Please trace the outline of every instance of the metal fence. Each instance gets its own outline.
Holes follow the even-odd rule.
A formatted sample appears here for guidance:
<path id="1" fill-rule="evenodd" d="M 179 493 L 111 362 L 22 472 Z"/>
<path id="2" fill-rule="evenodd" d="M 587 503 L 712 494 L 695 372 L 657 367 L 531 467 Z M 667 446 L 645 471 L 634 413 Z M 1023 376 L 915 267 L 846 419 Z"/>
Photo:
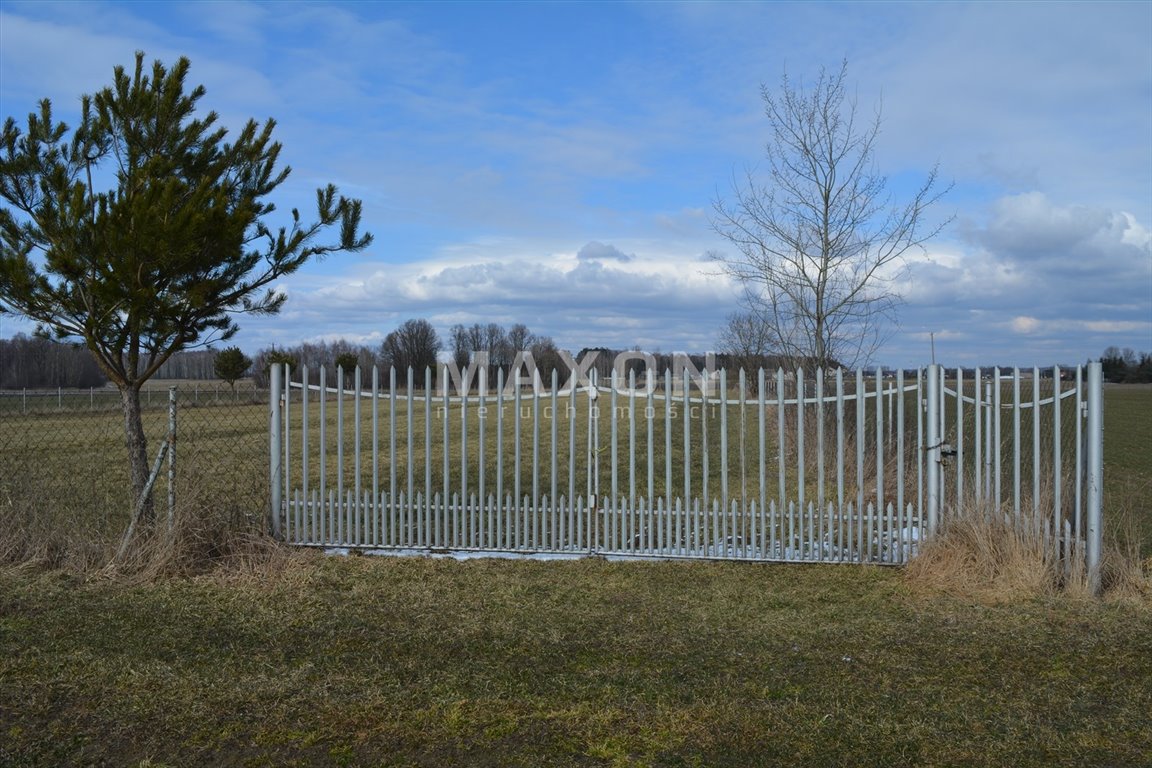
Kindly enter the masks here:
<path id="1" fill-rule="evenodd" d="M 587 382 L 564 388 L 497 377 L 490 387 L 484 370 L 462 393 L 432 387 L 432 375 L 373 370 L 347 387 L 342 372 L 275 370 L 272 392 L 184 382 L 175 389 L 178 416 L 174 486 L 177 503 L 214 507 L 252 522 L 268 515 L 272 532 L 296 544 L 320 546 L 834 562 L 904 563 L 948 519 L 977 510 L 1035 530 L 1065 561 L 1079 555 L 1098 571 L 1101 533 L 1102 408 L 1099 364 L 1074 369 L 881 372 L 837 372 L 829 376 L 760 372 L 706 381 L 689 373 Z M 57 519 L 114 537 L 123 532 L 131 507 L 120 397 L 114 390 L 0 392 L 0 516 L 16 521 L 32 515 Z M 162 387 L 143 395 L 145 428 L 152 455 L 167 433 L 168 393 Z"/>
<path id="2" fill-rule="evenodd" d="M 413 550 L 465 550 L 824 562 L 905 563 L 948 517 L 975 506 L 1046 530 L 1053 551 L 1064 557 L 1085 547 L 1099 566 L 1100 370 L 977 372 L 972 382 L 933 365 L 923 372 L 803 374 L 715 375 L 715 381 L 649 376 L 561 387 L 498 375 L 491 392 L 484 369 L 464 393 L 450 393 L 446 371 L 434 391 L 432 372 L 373 371 L 366 387 L 358 370 L 347 387 L 342 372 L 273 369 L 271 445 L 272 529 L 289 541 L 305 545 Z"/>
<path id="3" fill-rule="evenodd" d="M 120 391 L 109 385 L 80 389 L 58 387 L 46 389 L 0 389 L 0 416 L 16 414 L 41 414 L 51 412 L 74 412 L 121 409 Z M 234 387 L 218 382 L 194 382 L 183 381 L 176 385 L 181 405 L 222 405 L 261 402 L 267 399 L 267 390 L 254 387 L 250 382 L 243 382 Z M 141 391 L 142 408 L 167 408 L 168 399 L 167 388 L 163 382 L 155 382 Z"/>
<path id="4" fill-rule="evenodd" d="M 123 416 L 119 391 L 110 388 L 89 390 L 0 391 L 0 516 L 5 524 L 22 524 L 33 519 L 109 541 L 123 534 L 132 507 Z M 180 382 L 174 389 L 177 418 L 173 487 L 174 501 L 194 514 L 211 506 L 214 513 L 263 525 L 270 500 L 267 474 L 268 452 L 268 391 L 202 382 Z M 150 462 L 168 433 L 169 390 L 160 385 L 142 392 L 143 418 Z M 162 472 L 155 489 L 158 509 L 163 509 L 168 488 L 167 472 Z"/>

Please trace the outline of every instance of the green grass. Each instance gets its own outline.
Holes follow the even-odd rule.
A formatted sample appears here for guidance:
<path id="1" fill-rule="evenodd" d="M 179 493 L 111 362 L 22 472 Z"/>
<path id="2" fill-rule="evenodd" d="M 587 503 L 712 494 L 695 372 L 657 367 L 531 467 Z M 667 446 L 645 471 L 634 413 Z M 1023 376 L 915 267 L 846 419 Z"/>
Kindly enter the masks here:
<path id="1" fill-rule="evenodd" d="M 0 574 L 0 763 L 8 765 L 117 764 L 336 765 L 1138 765 L 1152 752 L 1152 614 L 1145 605 L 1038 602 L 995 607 L 942 597 L 918 597 L 894 570 L 702 563 L 514 562 L 310 557 L 259 577 L 168 579 L 140 586 L 74 580 L 61 574 Z"/>
<path id="2" fill-rule="evenodd" d="M 1152 440 L 1152 385 L 1116 385 L 1104 387 L 1104 476 L 1105 526 L 1130 525 L 1140 551 L 1146 559 L 1152 557 L 1152 451 L 1148 448 Z"/>

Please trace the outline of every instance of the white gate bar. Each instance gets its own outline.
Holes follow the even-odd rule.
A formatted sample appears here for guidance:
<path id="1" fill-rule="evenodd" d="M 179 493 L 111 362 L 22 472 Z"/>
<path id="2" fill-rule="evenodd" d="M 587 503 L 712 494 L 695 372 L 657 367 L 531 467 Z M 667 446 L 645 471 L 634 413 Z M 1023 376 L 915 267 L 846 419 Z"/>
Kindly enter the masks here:
<path id="1" fill-rule="evenodd" d="M 928 535 L 933 536 L 937 533 L 940 511 L 940 421 L 938 413 L 940 406 L 940 379 L 938 366 L 934 364 L 928 367 L 926 396 L 927 408 L 926 420 L 927 424 L 927 448 L 925 457 L 927 478 L 927 495 Z"/>
<path id="2" fill-rule="evenodd" d="M 1033 380 L 1032 422 L 1033 449 L 1032 454 L 1032 509 L 1033 523 L 1038 529 L 1042 522 L 1040 513 L 1040 492 L 1041 488 L 1040 477 L 1040 381 L 1039 368 L 1033 366 L 1032 373 Z"/>
<path id="3" fill-rule="evenodd" d="M 1002 491 L 1003 465 L 1003 426 L 1002 422 L 1003 394 L 1002 377 L 1000 369 L 995 367 L 993 377 L 993 437 L 992 446 L 994 453 L 994 487 L 993 500 L 994 508 L 998 506 L 1003 498 Z"/>
<path id="4" fill-rule="evenodd" d="M 1082 515 L 1083 505 L 1083 481 L 1085 473 L 1085 458 L 1081 447 L 1083 443 L 1083 429 L 1085 418 L 1087 414 L 1087 404 L 1084 396 L 1082 367 L 1077 366 L 1075 382 L 1076 399 L 1075 410 L 1075 430 L 1076 434 L 1075 449 L 1074 528 L 1078 542 L 1084 535 L 1085 531 Z"/>
<path id="5" fill-rule="evenodd" d="M 1092 594 L 1099 595 L 1101 587 L 1101 563 L 1102 549 L 1103 435 L 1102 364 L 1098 361 L 1087 364 L 1087 444 L 1086 448 L 1087 458 L 1086 488 L 1087 498 L 1087 518 L 1086 555 L 1089 587 Z"/>
<path id="6" fill-rule="evenodd" d="M 533 432 L 532 436 L 533 454 L 531 469 L 532 473 L 532 547 L 540 547 L 542 518 L 540 510 L 540 498 L 539 487 L 540 465 L 539 455 L 540 447 L 540 413 L 539 406 L 541 397 L 536 394 L 534 389 L 532 417 L 533 423 Z M 534 388 L 538 378 L 538 373 L 532 376 Z M 519 369 L 516 374 L 519 378 Z"/>
<path id="7" fill-rule="evenodd" d="M 1021 482 L 1020 478 L 1021 462 L 1021 392 L 1020 371 L 1018 367 L 1014 367 L 1012 371 L 1012 391 L 1013 399 L 1012 418 L 1013 440 L 1013 506 L 1016 525 L 1020 526 L 1021 500 Z"/>
<path id="8" fill-rule="evenodd" d="M 283 498 L 283 488 L 282 481 L 285 467 L 281 464 L 283 431 L 280 397 L 283 371 L 282 366 L 274 364 L 271 368 L 270 395 L 270 440 L 269 445 L 270 467 L 269 485 L 270 491 L 270 510 L 269 525 L 273 536 L 277 539 L 281 538 L 281 522 Z"/>
<path id="9" fill-rule="evenodd" d="M 853 536 L 848 509 L 852 503 L 851 488 L 848 484 L 847 479 L 850 468 L 851 449 L 848 430 L 850 426 L 845 412 L 847 400 L 846 384 L 843 370 L 838 369 L 836 377 L 837 400 L 836 405 L 837 434 L 836 438 L 837 472 L 838 539 L 840 546 L 839 562 L 851 562 Z"/>
<path id="10" fill-rule="evenodd" d="M 551 377 L 550 398 L 552 415 L 550 434 L 551 442 L 550 463 L 551 475 L 550 496 L 554 503 L 550 507 L 551 521 L 550 519 L 551 534 L 549 549 L 554 551 L 560 548 L 559 534 L 560 524 L 563 519 L 562 512 L 557 518 L 558 482 L 558 424 L 560 417 L 558 410 L 558 371 L 553 367 Z"/>
<path id="11" fill-rule="evenodd" d="M 721 510 L 726 513 L 728 504 L 729 490 L 728 429 L 728 399 L 726 369 L 720 369 L 720 449 L 721 469 L 720 479 L 721 485 L 720 494 Z M 726 535 L 726 530 L 721 535 Z"/>
<path id="12" fill-rule="evenodd" d="M 984 502 L 986 495 L 986 474 L 985 469 L 987 465 L 986 436 L 986 415 L 989 410 L 989 398 L 985 397 L 986 387 L 981 369 L 976 368 L 973 375 L 973 396 L 971 402 L 973 406 L 971 419 L 973 434 L 971 440 L 966 443 L 972 446 L 967 452 L 971 459 L 972 472 L 969 494 L 979 509 L 985 509 Z"/>
<path id="13" fill-rule="evenodd" d="M 645 370 L 646 384 L 646 391 L 645 418 L 647 429 L 647 496 L 650 506 L 658 507 L 655 491 L 654 480 L 655 473 L 654 460 L 654 426 L 655 416 L 654 405 L 655 371 L 647 366 Z"/>
<path id="14" fill-rule="evenodd" d="M 777 511 L 782 516 L 786 510 L 786 486 L 785 463 L 786 434 L 785 427 L 786 412 L 784 404 L 785 388 L 784 383 L 784 372 L 781 368 L 776 371 L 776 382 L 777 444 L 778 486 L 778 504 Z M 783 519 L 778 534 L 783 538 Z M 774 526 L 774 534 L 778 532 Z M 774 538 L 773 544 L 774 548 L 776 541 Z"/>
<path id="15" fill-rule="evenodd" d="M 805 434 L 804 405 L 806 397 L 806 383 L 802 366 L 796 370 L 796 432 L 797 444 L 796 451 L 797 473 L 797 506 L 800 513 L 799 524 L 803 527 L 804 519 L 806 487 L 805 467 L 806 463 L 805 448 Z M 799 535 L 805 536 L 802 530 Z"/>
<path id="16" fill-rule="evenodd" d="M 877 367 L 875 374 L 875 401 L 876 405 L 875 422 L 875 449 L 874 453 L 876 465 L 876 504 L 882 515 L 885 504 L 884 495 L 884 431 L 883 427 L 885 415 L 882 393 L 883 393 L 883 380 L 882 367 Z M 869 537 L 871 541 L 873 531 L 869 530 Z"/>
<path id="17" fill-rule="evenodd" d="M 758 417 L 757 422 L 758 444 L 758 508 L 759 516 L 754 516 L 754 520 L 759 522 L 758 531 L 754 531 L 753 539 L 759 543 L 759 547 L 762 552 L 766 551 L 767 540 L 765 535 L 768 521 L 765 517 L 765 512 L 767 499 L 766 492 L 766 469 L 768 458 L 766 451 L 765 412 L 765 402 L 766 376 L 765 371 L 762 367 L 758 370 L 757 379 L 757 399 Z"/>
<path id="18" fill-rule="evenodd" d="M 1058 366 L 1054 366 L 1052 373 L 1054 390 L 1053 407 L 1053 458 L 1052 463 L 1053 489 L 1053 514 L 1051 519 L 1054 529 L 1058 534 L 1062 529 L 1062 496 L 1063 476 L 1061 464 L 1062 440 L 1061 398 L 1062 378 L 1062 372 Z M 1058 546 L 1057 551 L 1058 558 L 1060 553 Z"/>
<path id="19" fill-rule="evenodd" d="M 816 509 L 818 521 L 818 526 L 815 532 L 819 541 L 826 541 L 825 537 L 830 535 L 832 521 L 830 515 L 826 521 L 825 460 L 826 449 L 825 442 L 825 409 L 826 405 L 824 387 L 825 372 L 822 368 L 818 368 L 815 377 L 815 401 L 817 477 L 817 498 Z M 818 554 L 818 559 L 824 560 L 826 555 L 822 546 Z"/>
<path id="20" fill-rule="evenodd" d="M 629 390 L 628 399 L 629 421 L 629 498 L 630 510 L 636 509 L 636 446 L 635 369 L 631 368 L 629 372 Z M 630 511 L 628 537 L 632 535 L 631 525 L 632 519 Z"/>
<path id="21" fill-rule="evenodd" d="M 856 407 L 856 455 L 857 461 L 855 478 L 857 487 L 856 502 L 856 514 L 853 521 L 855 526 L 855 549 L 857 562 L 863 562 L 864 544 L 863 522 L 862 517 L 865 507 L 864 495 L 865 491 L 864 463 L 865 453 L 865 419 L 866 411 L 865 384 L 863 370 L 857 369 L 856 376 L 855 403 Z"/>
<path id="22" fill-rule="evenodd" d="M 567 503 L 568 519 L 568 529 L 571 537 L 572 548 L 582 549 L 582 515 L 578 515 L 574 509 L 577 502 L 575 461 L 576 453 L 576 423 L 577 389 L 574 382 L 568 394 L 569 402 L 568 410 L 569 432 L 569 470 Z"/>
<path id="23" fill-rule="evenodd" d="M 952 447 L 955 452 L 954 461 L 956 469 L 955 494 L 956 514 L 961 514 L 964 509 L 965 444 L 964 413 L 964 375 L 963 368 L 958 366 L 956 370 L 956 406 L 955 425 L 956 445 Z"/>
<path id="24" fill-rule="evenodd" d="M 433 546 L 434 527 L 432 523 L 434 496 L 432 489 L 431 471 L 432 467 L 432 405 L 433 393 L 431 368 L 426 366 L 424 372 L 424 417 L 425 427 L 424 476 L 425 480 L 423 499 L 424 503 L 421 508 L 424 518 L 422 526 L 421 539 L 425 546 Z M 413 457 L 409 457 L 410 463 Z"/>

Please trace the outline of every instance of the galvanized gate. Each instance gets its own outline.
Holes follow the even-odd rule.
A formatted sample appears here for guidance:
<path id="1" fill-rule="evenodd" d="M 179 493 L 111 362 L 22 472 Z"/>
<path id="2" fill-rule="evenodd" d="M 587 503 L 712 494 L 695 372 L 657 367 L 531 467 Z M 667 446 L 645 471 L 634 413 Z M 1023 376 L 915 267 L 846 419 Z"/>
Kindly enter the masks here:
<path id="1" fill-rule="evenodd" d="M 461 551 L 810 562 L 905 563 L 948 518 L 977 508 L 1045 529 L 1054 550 L 1066 555 L 1087 545 L 1089 565 L 1099 562 L 1101 407 L 1099 365 L 1065 371 L 947 371 L 936 365 L 919 372 L 739 373 L 695 369 L 689 364 L 674 372 L 614 371 L 606 386 L 576 370 L 562 388 L 555 372 L 547 385 L 532 371 L 497 372 L 491 388 L 484 365 L 464 376 L 453 370 L 406 372 L 400 384 L 396 371 L 353 372 L 273 368 L 271 430 L 272 528 L 279 537 L 303 545 L 413 551 Z"/>

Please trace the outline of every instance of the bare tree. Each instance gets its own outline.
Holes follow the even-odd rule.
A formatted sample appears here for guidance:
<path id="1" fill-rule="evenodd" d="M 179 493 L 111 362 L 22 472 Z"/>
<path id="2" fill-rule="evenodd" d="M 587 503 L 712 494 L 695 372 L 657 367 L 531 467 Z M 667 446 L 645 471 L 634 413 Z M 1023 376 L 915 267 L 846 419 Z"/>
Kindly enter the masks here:
<path id="1" fill-rule="evenodd" d="M 729 315 L 727 322 L 720 332 L 718 345 L 720 352 L 727 356 L 733 370 L 742 369 L 749 373 L 770 365 L 769 358 L 772 352 L 772 334 L 764 318 L 754 312 L 737 312 Z"/>
<path id="2" fill-rule="evenodd" d="M 508 331 L 506 337 L 507 346 L 511 355 L 514 357 L 519 352 L 530 350 L 536 341 L 536 336 L 531 332 L 527 326 L 522 323 L 516 323 Z"/>
<path id="3" fill-rule="evenodd" d="M 495 323 L 489 323 L 485 326 L 474 326 L 474 331 L 479 330 L 481 343 L 473 349 L 488 351 L 493 379 L 497 370 L 502 369 L 507 369 L 513 361 L 515 353 L 509 342 L 507 333 L 502 325 Z"/>
<path id="4" fill-rule="evenodd" d="M 542 380 L 546 385 L 550 383 L 553 371 L 561 371 L 558 375 L 562 384 L 564 377 L 560 352 L 551 336 L 542 336 L 533 334 L 533 339 L 530 349 L 532 353 L 536 368 L 539 372 Z"/>
<path id="5" fill-rule="evenodd" d="M 904 257 L 910 248 L 921 247 L 947 224 L 927 225 L 926 210 L 951 188 L 939 189 L 935 167 L 907 203 L 897 203 L 886 191 L 886 179 L 874 167 L 875 145 L 881 123 L 879 107 L 871 120 L 859 119 L 857 103 L 846 91 L 847 61 L 835 72 L 823 71 L 810 91 L 783 75 L 779 94 L 761 89 L 772 133 L 767 146 L 768 180 L 763 184 L 751 170 L 732 182 L 733 199 L 714 202 L 713 229 L 737 248 L 737 255 L 711 254 L 725 272 L 741 284 L 746 309 L 763 319 L 773 350 L 794 363 L 825 368 L 866 362 L 889 332 L 900 300 L 894 283 L 905 268 Z"/>
<path id="6" fill-rule="evenodd" d="M 437 355 L 443 347 L 435 329 L 426 319 L 411 319 L 406 321 L 395 330 L 387 335 L 381 346 L 381 357 L 385 365 L 396 367 L 398 376 L 406 376 L 408 367 L 412 367 L 416 386 L 423 386 L 424 368 L 431 368 L 435 375 L 437 364 Z"/>
<path id="7" fill-rule="evenodd" d="M 452 359 L 458 370 L 465 370 L 471 358 L 472 349 L 470 343 L 468 328 L 461 324 L 457 324 L 452 326 L 449 332 L 451 343 L 451 347 Z"/>

